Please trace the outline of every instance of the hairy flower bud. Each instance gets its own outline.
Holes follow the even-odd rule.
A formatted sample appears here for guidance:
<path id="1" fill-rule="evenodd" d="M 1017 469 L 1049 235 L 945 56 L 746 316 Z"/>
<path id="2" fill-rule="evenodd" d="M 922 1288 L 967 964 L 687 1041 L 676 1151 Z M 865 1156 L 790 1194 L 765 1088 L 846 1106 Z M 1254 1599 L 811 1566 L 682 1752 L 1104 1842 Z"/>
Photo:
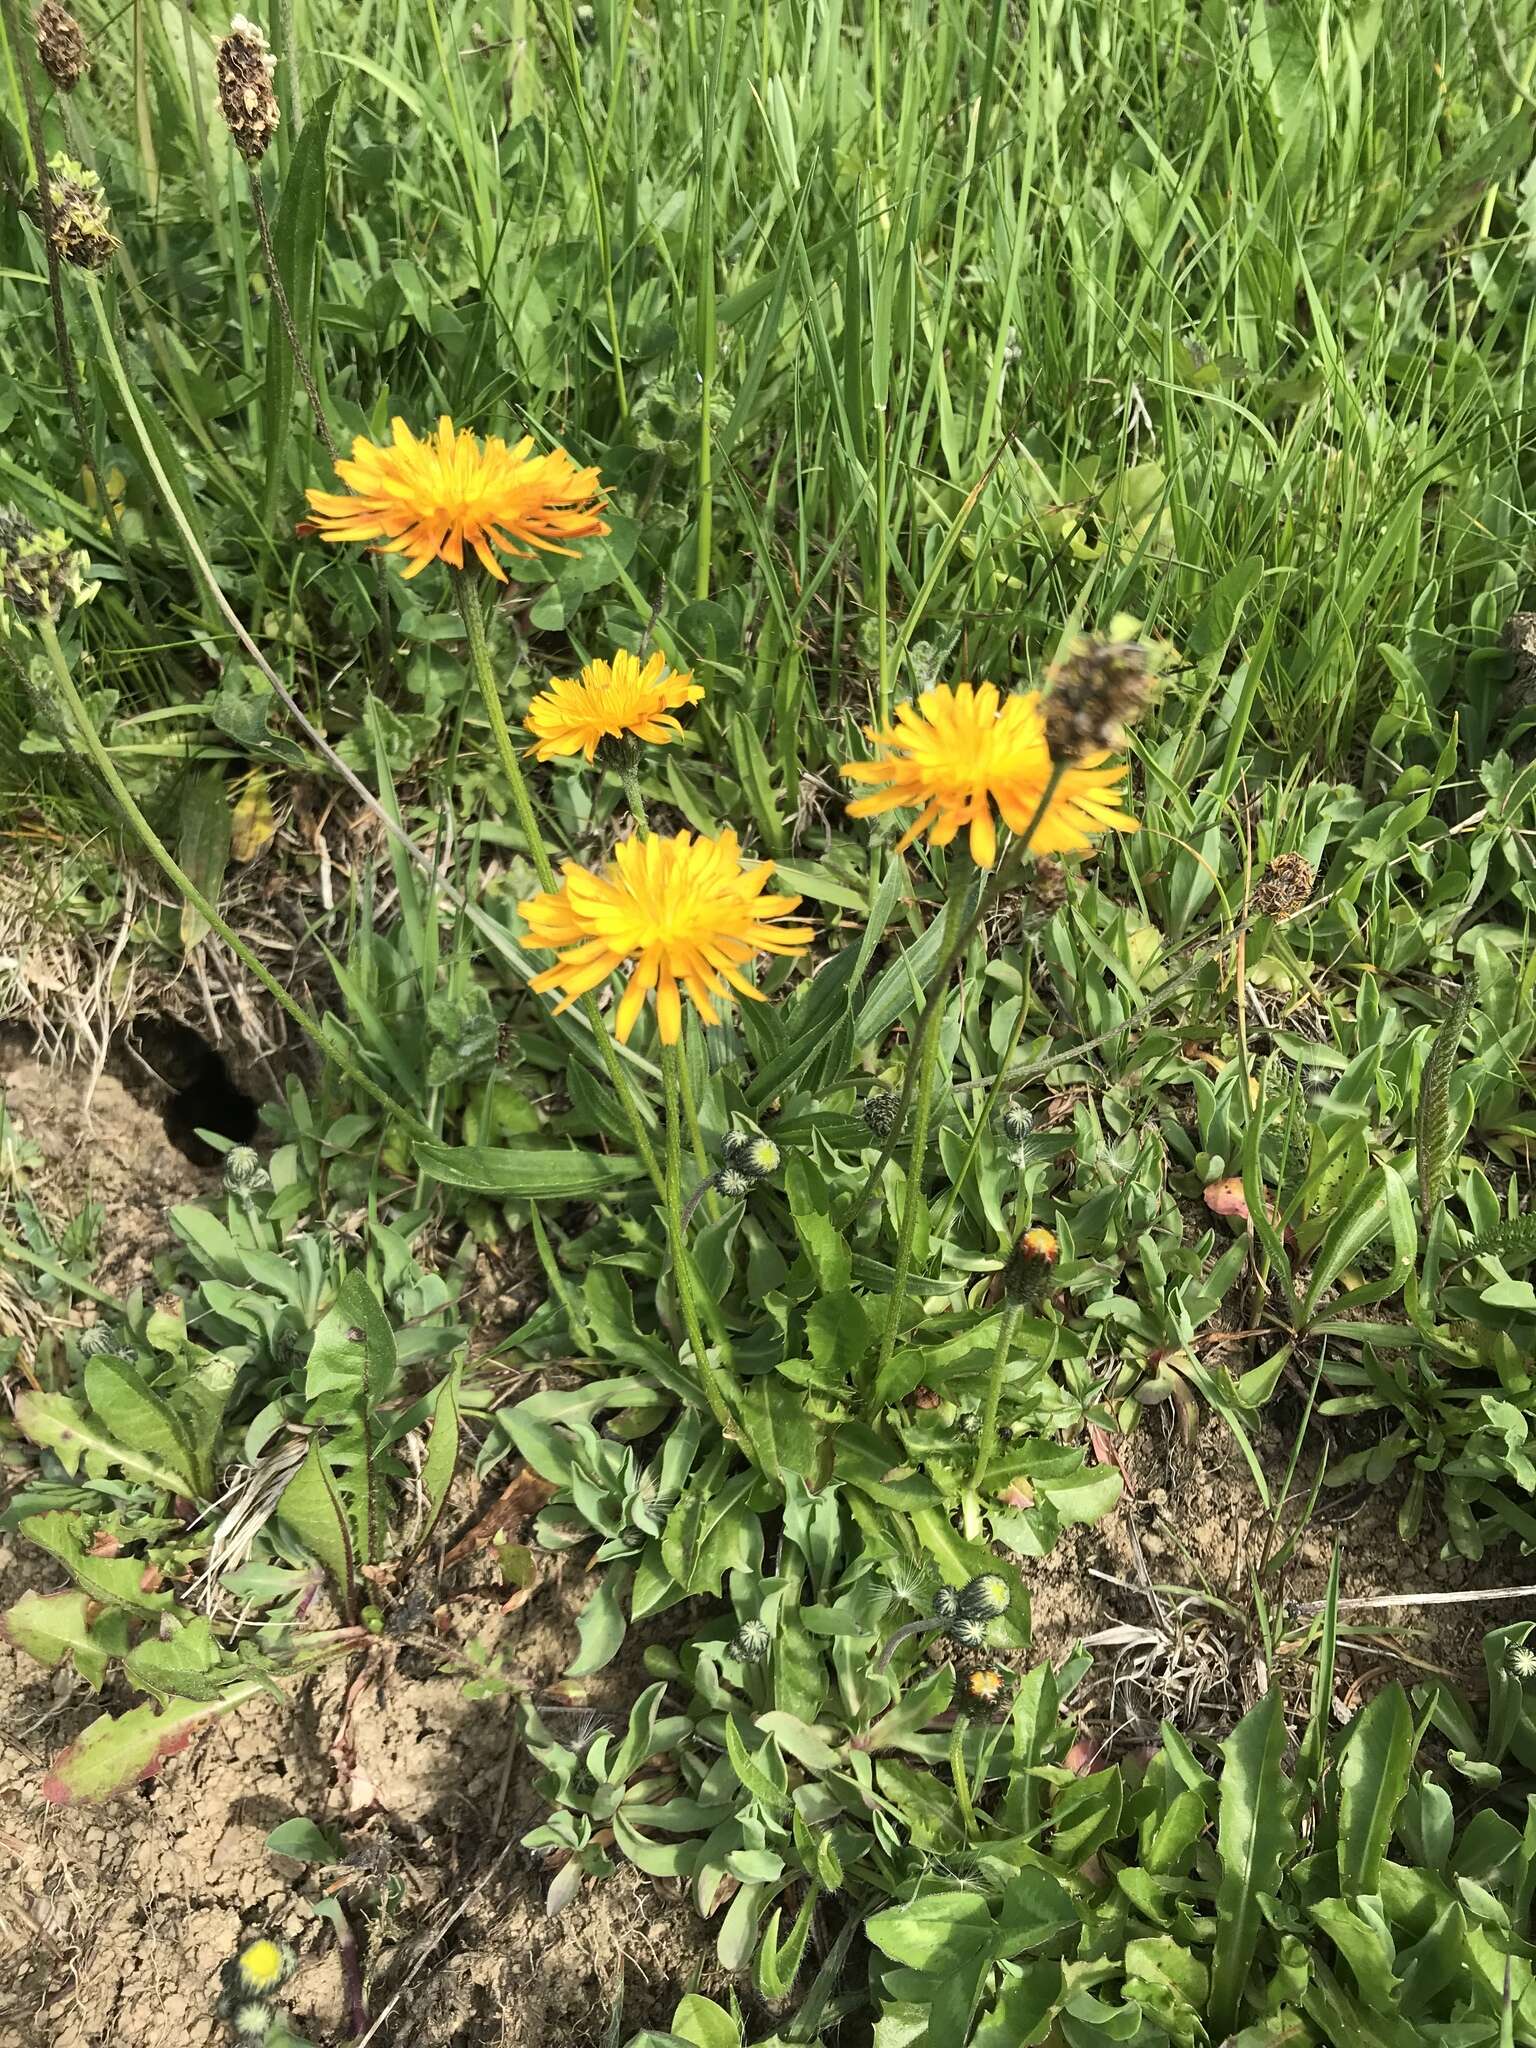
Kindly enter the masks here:
<path id="1" fill-rule="evenodd" d="M 249 165 L 258 164 L 266 153 L 281 117 L 271 80 L 276 68 L 276 58 L 270 51 L 263 31 L 239 14 L 233 18 L 229 34 L 218 43 L 216 67 L 221 112 L 236 148 Z"/>
<path id="2" fill-rule="evenodd" d="M 1009 1300 L 1026 1308 L 1038 1307 L 1043 1298 L 1050 1274 L 1060 1257 L 1060 1246 L 1053 1233 L 1041 1226 L 1025 1231 L 1019 1240 L 1004 1270 L 1004 1288 Z"/>
<path id="3" fill-rule="evenodd" d="M 33 17 L 36 51 L 41 66 L 55 87 L 66 94 L 73 91 L 90 67 L 91 60 L 83 32 L 77 20 L 56 0 L 40 0 Z"/>
<path id="4" fill-rule="evenodd" d="M 1044 709 L 1047 744 L 1054 763 L 1070 765 L 1088 755 L 1117 750 L 1124 745 L 1125 729 L 1144 709 L 1152 678 L 1148 649 L 1140 641 L 1083 636 L 1073 643 L 1065 659 L 1048 672 L 1052 688 Z"/>
<path id="5" fill-rule="evenodd" d="M 223 1185 L 226 1193 L 242 1199 L 271 1187 L 270 1176 L 258 1153 L 251 1146 L 234 1146 L 226 1156 L 223 1173 Z"/>
<path id="6" fill-rule="evenodd" d="M 982 1573 L 971 1579 L 960 1592 L 958 1600 L 959 1612 L 965 1619 L 985 1621 L 998 1618 L 1008 1610 L 1011 1598 L 1011 1591 L 1008 1581 L 998 1573 Z"/>
<path id="7" fill-rule="evenodd" d="M 51 242 L 61 261 L 82 269 L 101 271 L 111 259 L 119 243 L 111 230 L 109 210 L 99 177 L 66 155 L 60 154 L 49 159 L 49 193 L 52 215 Z"/>
<path id="8" fill-rule="evenodd" d="M 742 1664 L 755 1665 L 765 1661 L 771 1648 L 771 1633 L 761 1620 L 751 1620 L 741 1624 L 727 1648 L 727 1654 Z"/>
<path id="9" fill-rule="evenodd" d="M 974 1657 L 960 1660 L 956 1701 L 962 1709 L 975 1713 L 990 1713 L 1008 1705 L 1012 1689 L 1012 1677 L 1008 1671 L 991 1659 Z"/>
<path id="10" fill-rule="evenodd" d="M 85 581 L 90 559 L 83 550 L 72 550 L 62 529 L 39 530 L 13 507 L 0 507 L 0 635 L 8 636 L 15 625 L 25 630 L 30 621 L 42 618 L 56 619 L 67 599 L 79 606 L 95 595 L 99 584 Z"/>
<path id="11" fill-rule="evenodd" d="M 986 1620 L 960 1615 L 950 1626 L 948 1632 L 951 1640 L 963 1648 L 976 1649 L 985 1646 L 988 1640 L 988 1624 Z"/>
<path id="12" fill-rule="evenodd" d="M 860 1106 L 861 1116 L 871 1135 L 882 1144 L 891 1137 L 896 1128 L 899 1111 L 899 1098 L 894 1092 L 878 1086 L 865 1096 Z"/>
<path id="13" fill-rule="evenodd" d="M 730 1200 L 741 1200 L 747 1197 L 755 1184 L 753 1177 L 732 1166 L 727 1165 L 719 1169 L 713 1177 L 713 1185 L 718 1193 Z"/>
<path id="14" fill-rule="evenodd" d="M 764 1180 L 777 1170 L 781 1159 L 780 1149 L 772 1139 L 732 1131 L 726 1135 L 722 1147 L 726 1168 L 746 1178 L 749 1183 Z"/>
<path id="15" fill-rule="evenodd" d="M 932 1611 L 935 1620 L 942 1623 L 954 1622 L 959 1613 L 959 1596 L 952 1588 L 944 1587 L 934 1597 Z"/>

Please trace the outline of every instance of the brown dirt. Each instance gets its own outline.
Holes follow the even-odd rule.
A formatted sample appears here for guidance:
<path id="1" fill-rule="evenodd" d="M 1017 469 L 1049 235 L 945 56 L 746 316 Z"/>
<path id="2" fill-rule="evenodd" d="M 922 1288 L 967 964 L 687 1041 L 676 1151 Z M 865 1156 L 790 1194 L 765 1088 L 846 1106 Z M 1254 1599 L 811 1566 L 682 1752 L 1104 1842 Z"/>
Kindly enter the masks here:
<path id="1" fill-rule="evenodd" d="M 99 1807 L 55 1809 L 38 1790 L 48 1757 L 78 1735 L 99 1708 L 78 1684 L 48 1675 L 0 1641 L 0 1980 L 9 1945 L 17 1975 L 0 1997 L 0 2044 L 20 2048 L 212 2048 L 227 2037 L 213 2017 L 220 1965 L 257 1932 L 288 1941 L 301 1965 L 283 1994 L 295 2021 L 318 2044 L 348 2039 L 345 1992 L 334 1932 L 305 1902 L 325 1891 L 338 1896 L 363 1949 L 367 2008 L 389 2048 L 582 2048 L 605 2040 L 613 2009 L 622 2001 L 628 2028 L 665 2025 L 681 1992 L 696 1984 L 723 1991 L 713 1923 L 700 1922 L 686 1899 L 627 1870 L 604 1886 L 587 1888 L 553 1921 L 543 1910 L 549 1873 L 518 1841 L 544 1815 L 530 1760 L 516 1748 L 508 1700 L 466 1700 L 458 1679 L 438 1676 L 420 1651 L 383 1649 L 370 1665 L 335 1668 L 293 1691 L 285 1707 L 255 1702 L 218 1722 L 133 1795 Z M 525 1609 L 506 1623 L 499 1644 L 508 1670 L 541 1699 L 572 1657 L 581 1591 L 556 1570 Z M 269 1830 L 295 1814 L 340 1829 L 346 1866 L 317 1871 L 265 1851 Z M 628 1658 L 588 1684 L 591 1715 L 616 1726 L 641 1679 Z M 0 1608 L 30 1584 L 57 1584 L 50 1562 L 20 1544 L 0 1548 Z"/>
<path id="2" fill-rule="evenodd" d="M 1066 1530 L 1049 1557 L 1023 1566 L 1031 1592 L 1033 1651 L 1059 1664 L 1086 1640 L 1097 1662 L 1080 1700 L 1096 1735 L 1115 1742 L 1148 1739 L 1162 1714 L 1189 1730 L 1225 1731 L 1276 1677 L 1291 1692 L 1311 1684 L 1306 1608 L 1326 1594 L 1333 1547 L 1339 1546 L 1341 1600 L 1411 1592 L 1469 1591 L 1522 1580 L 1513 1545 L 1476 1563 L 1440 1556 L 1444 1533 L 1428 1513 L 1414 1544 L 1405 1546 L 1396 1529 L 1403 1484 L 1322 1491 L 1288 1558 L 1284 1548 L 1305 1510 L 1314 1467 L 1305 1457 L 1278 1521 L 1265 1510 L 1236 1439 L 1218 1417 L 1206 1415 L 1192 1450 L 1154 1416 L 1118 1447 L 1127 1483 L 1118 1507 L 1096 1525 Z M 1440 1675 L 1477 1690 L 1484 1630 L 1522 1617 L 1520 1606 L 1474 1602 L 1341 1613 L 1335 1699 L 1341 1711 L 1389 1676 L 1411 1683 Z M 1255 1434 L 1254 1449 L 1273 1486 L 1289 1462 L 1293 1441 L 1268 1423 Z M 1272 1668 L 1253 1590 L 1257 1582 L 1269 1614 L 1286 1620 L 1285 1643 Z M 1118 1639 L 1092 1643 L 1110 1629 Z"/>
<path id="3" fill-rule="evenodd" d="M 217 1184 L 217 1175 L 192 1164 L 168 1139 L 162 1118 L 109 1072 L 94 1078 L 88 1069 L 52 1067 L 38 1060 L 18 1041 L 0 1036 L 0 1097 L 21 1141 L 20 1181 L 55 1236 L 89 1203 L 99 1203 L 107 1215 L 92 1278 L 103 1289 L 119 1295 L 147 1282 L 154 1256 L 171 1241 L 165 1213 L 177 1204 L 205 1197 Z M 5 1195 L 8 1161 L 0 1156 L 0 1199 Z"/>
<path id="4" fill-rule="evenodd" d="M 43 1670 L 0 1639 L 0 2048 L 213 2048 L 230 2037 L 213 2015 L 220 1966 L 255 1932 L 290 1942 L 301 1962 L 283 1996 L 294 2019 L 318 2044 L 350 2039 L 335 1933 L 304 1901 L 324 1889 L 337 1895 L 362 1946 L 368 2008 L 388 2048 L 581 2048 L 606 2040 L 621 2004 L 625 2030 L 665 2025 L 685 1989 L 725 1989 L 713 1946 L 719 1922 L 701 1922 L 685 1898 L 630 1871 L 580 1893 L 554 1921 L 543 1910 L 550 1873 L 518 1839 L 544 1816 L 531 1761 L 511 1744 L 508 1701 L 472 1701 L 420 1651 L 387 1649 L 361 1672 L 336 1668 L 293 1690 L 284 1706 L 254 1702 L 213 1725 L 153 1781 L 109 1805 L 60 1810 L 40 1797 L 46 1763 L 106 1706 L 131 1704 Z M 22 1185 L 53 1229 L 63 1229 L 88 1201 L 105 1211 L 92 1277 L 115 1294 L 149 1281 L 153 1258 L 171 1242 L 164 1213 L 178 1202 L 205 1197 L 218 1183 L 170 1144 L 159 1115 L 110 1075 L 46 1066 L 0 1037 L 0 1087 L 21 1150 Z M 547 1694 L 575 1653 L 575 1618 L 595 1582 L 552 1562 L 530 1602 L 504 1623 L 497 1644 L 508 1670 L 552 1716 L 564 1702 Z M 294 1815 L 341 1827 L 348 1868 L 317 1872 L 264 1850 L 269 1830 Z M 637 1645 L 577 1693 L 601 1725 L 619 1725 L 644 1680 Z M 63 1582 L 52 1561 L 20 1541 L 0 1538 L 0 1611 L 31 1585 L 53 1591 Z M 30 1341 L 61 1312 L 0 1291 L 0 1329 Z M 482 1633 L 497 1607 L 484 1599 L 453 1610 Z M 455 1576 L 470 1585 L 489 1576 L 472 1556 Z M 351 1734 L 340 1758 L 332 1752 L 344 1725 Z"/>

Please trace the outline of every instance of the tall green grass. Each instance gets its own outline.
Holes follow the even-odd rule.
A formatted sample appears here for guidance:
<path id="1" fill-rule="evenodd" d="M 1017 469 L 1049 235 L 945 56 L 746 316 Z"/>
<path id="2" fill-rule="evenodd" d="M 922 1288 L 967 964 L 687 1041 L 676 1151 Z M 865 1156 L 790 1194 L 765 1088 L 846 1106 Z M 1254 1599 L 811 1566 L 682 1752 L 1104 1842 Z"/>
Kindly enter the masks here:
<path id="1" fill-rule="evenodd" d="M 1197 652 L 1231 646 L 1235 718 L 1261 748 L 1337 771 L 1495 709 L 1485 671 L 1463 667 L 1520 599 L 1530 524 L 1524 421 L 1531 352 L 1532 110 L 1505 74 L 1536 68 L 1536 21 L 1527 0 L 1470 19 L 1460 0 L 1188 6 L 1181 0 L 715 5 L 396 5 L 295 0 L 299 79 L 279 73 L 287 118 L 265 172 L 282 262 L 339 433 L 382 430 L 391 412 L 558 437 L 612 480 L 613 542 L 528 595 L 515 620 L 541 666 L 650 630 L 679 658 L 707 664 L 716 694 L 701 729 L 780 836 L 858 718 L 935 672 L 1012 676 L 1049 655 L 1064 627 L 1128 610 Z M 125 254 L 107 285 L 138 393 L 222 583 L 292 687 L 339 738 L 380 698 L 396 769 L 440 761 L 461 691 L 445 594 L 430 576 L 397 592 L 397 663 L 370 650 L 376 588 L 365 567 L 293 532 L 325 465 L 265 287 L 243 169 L 219 127 L 210 56 L 222 13 L 144 1 L 86 18 L 97 68 L 48 128 L 105 176 Z M 126 530 L 154 597 L 148 621 L 133 617 L 117 573 L 79 628 L 139 763 L 261 746 L 237 651 L 194 577 L 106 375 L 83 302 L 73 308 L 99 460 L 123 473 Z M 106 550 L 56 372 L 36 229 L 16 209 L 28 166 L 13 52 L 0 92 L 9 197 L 0 256 L 0 488 Z M 7 743 L 1 772 L 19 793 L 61 772 Z M 10 741 L 34 722 L 11 673 L 0 684 L 0 732 Z"/>

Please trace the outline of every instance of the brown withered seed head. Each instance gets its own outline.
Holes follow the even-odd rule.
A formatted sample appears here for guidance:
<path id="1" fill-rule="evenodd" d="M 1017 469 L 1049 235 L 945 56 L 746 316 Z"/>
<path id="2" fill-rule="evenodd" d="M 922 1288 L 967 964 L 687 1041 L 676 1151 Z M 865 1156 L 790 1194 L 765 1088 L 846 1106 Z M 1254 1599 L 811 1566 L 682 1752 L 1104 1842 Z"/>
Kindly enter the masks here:
<path id="1" fill-rule="evenodd" d="M 56 0 L 39 0 L 33 19 L 37 56 L 42 67 L 56 88 L 65 93 L 72 92 L 90 67 L 90 57 L 83 32 L 77 20 Z"/>
<path id="2" fill-rule="evenodd" d="M 1052 760 L 1069 764 L 1089 755 L 1119 749 L 1124 743 L 1125 727 L 1137 718 L 1145 706 L 1153 678 L 1147 648 L 1139 641 L 1083 636 L 1063 660 L 1047 672 L 1052 687 L 1044 706 L 1046 737 Z"/>
<path id="3" fill-rule="evenodd" d="M 1287 916 L 1303 908 L 1310 899 L 1316 884 L 1316 874 L 1310 863 L 1299 852 L 1287 852 L 1277 856 L 1268 863 L 1254 891 L 1252 902 L 1255 911 L 1265 916 Z"/>
<path id="4" fill-rule="evenodd" d="M 279 123 L 280 112 L 271 81 L 277 65 L 261 29 L 239 15 L 232 19 L 230 33 L 219 42 L 216 65 L 221 112 L 237 149 L 248 164 L 254 165 L 264 157 Z"/>
<path id="5" fill-rule="evenodd" d="M 109 211 L 102 186 L 95 174 L 61 153 L 49 161 L 49 194 L 52 212 L 51 242 L 60 259 L 80 268 L 98 271 L 107 265 L 119 244 L 111 231 Z"/>
<path id="6" fill-rule="evenodd" d="M 1039 916 L 1050 916 L 1064 904 L 1067 894 L 1067 872 L 1060 860 L 1048 856 L 1036 858 L 1032 865 L 1027 886 L 1031 909 Z"/>

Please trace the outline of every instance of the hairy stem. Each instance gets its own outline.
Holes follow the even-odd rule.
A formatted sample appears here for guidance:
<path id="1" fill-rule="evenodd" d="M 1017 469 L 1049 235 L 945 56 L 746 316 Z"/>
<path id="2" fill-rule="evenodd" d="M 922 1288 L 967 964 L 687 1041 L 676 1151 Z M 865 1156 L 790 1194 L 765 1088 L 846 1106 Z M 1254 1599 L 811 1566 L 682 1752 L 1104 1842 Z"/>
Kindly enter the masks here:
<path id="1" fill-rule="evenodd" d="M 477 571 L 465 570 L 456 575 L 457 594 L 469 644 L 471 660 L 503 772 L 510 786 L 521 831 L 543 890 L 555 893 L 556 879 L 504 714 L 489 655 Z M 594 996 L 589 993 L 580 1001 L 628 1124 L 636 1150 L 658 1193 L 663 1189 L 662 1174 L 631 1089 Z"/>
<path id="2" fill-rule="evenodd" d="M 726 1395 L 728 1374 L 716 1367 L 709 1357 L 694 1289 L 694 1280 L 683 1228 L 681 1185 L 681 1118 L 678 1048 L 664 1045 L 661 1054 L 665 1109 L 665 1211 L 675 1285 L 706 1400 L 724 1436 L 737 1443 L 755 1466 L 759 1460 L 737 1418 L 733 1403 Z"/>
<path id="3" fill-rule="evenodd" d="M 1018 1313 L 1018 1305 L 1010 1301 L 1004 1307 L 988 1379 L 971 1483 L 972 1490 L 979 1493 L 985 1473 L 996 1449 L 998 1418 L 1002 1389 L 1013 1332 Z"/>

